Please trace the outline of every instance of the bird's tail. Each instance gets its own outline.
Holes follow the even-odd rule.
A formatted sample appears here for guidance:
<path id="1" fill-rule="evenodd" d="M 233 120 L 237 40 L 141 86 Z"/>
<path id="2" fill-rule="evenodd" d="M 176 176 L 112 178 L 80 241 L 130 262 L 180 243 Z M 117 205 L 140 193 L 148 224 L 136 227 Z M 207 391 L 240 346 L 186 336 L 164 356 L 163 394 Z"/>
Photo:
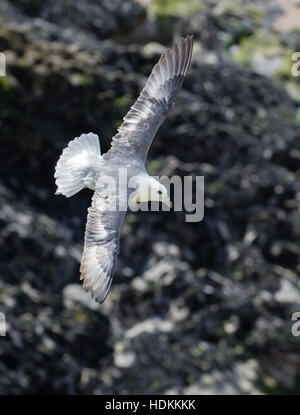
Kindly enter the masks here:
<path id="1" fill-rule="evenodd" d="M 56 179 L 57 190 L 55 194 L 62 194 L 69 197 L 75 194 L 85 187 L 95 189 L 95 178 L 97 171 L 97 167 L 101 158 L 100 144 L 98 135 L 92 133 L 88 133 L 74 139 L 69 142 L 67 147 L 63 151 L 57 163 L 54 176 Z"/>

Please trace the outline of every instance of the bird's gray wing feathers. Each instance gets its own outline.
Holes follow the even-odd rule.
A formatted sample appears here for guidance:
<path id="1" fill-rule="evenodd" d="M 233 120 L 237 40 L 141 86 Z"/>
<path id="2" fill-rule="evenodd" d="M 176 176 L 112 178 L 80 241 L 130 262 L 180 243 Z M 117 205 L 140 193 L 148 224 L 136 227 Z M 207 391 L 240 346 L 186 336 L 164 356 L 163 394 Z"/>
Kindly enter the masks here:
<path id="1" fill-rule="evenodd" d="M 193 41 L 193 36 L 188 36 L 182 40 L 171 49 L 168 49 L 165 55 L 162 55 L 159 61 L 154 67 L 147 81 L 145 86 L 136 102 L 131 108 L 125 117 L 123 122 L 117 133 L 113 138 L 111 153 L 116 149 L 127 148 L 145 161 L 150 146 L 154 136 L 161 123 L 163 122 L 177 95 L 181 87 L 191 61 Z"/>
<path id="2" fill-rule="evenodd" d="M 80 279 L 83 280 L 83 286 L 86 291 L 90 293 L 93 298 L 100 303 L 104 301 L 110 288 L 115 267 L 116 259 L 119 249 L 120 230 L 125 216 L 125 212 L 115 208 L 115 204 L 117 199 L 117 194 L 112 194 L 108 195 L 105 190 L 99 189 L 99 181 L 98 179 L 96 190 L 93 197 L 91 206 L 88 210 L 88 214 L 86 226 L 84 248 L 80 269 L 81 275 Z"/>

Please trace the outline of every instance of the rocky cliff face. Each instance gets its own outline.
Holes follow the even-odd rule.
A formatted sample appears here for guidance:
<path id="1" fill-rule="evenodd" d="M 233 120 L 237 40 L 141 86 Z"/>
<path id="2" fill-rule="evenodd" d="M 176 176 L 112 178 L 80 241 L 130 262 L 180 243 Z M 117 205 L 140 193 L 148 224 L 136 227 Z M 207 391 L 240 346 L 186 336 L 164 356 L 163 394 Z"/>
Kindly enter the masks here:
<path id="1" fill-rule="evenodd" d="M 270 29 L 268 10 L 257 1 L 251 10 L 247 5 L 232 9 L 230 2 L 202 3 L 183 13 L 179 1 L 167 2 L 169 9 L 160 7 L 156 0 L 146 11 L 143 2 L 122 1 L 104 2 L 83 1 L 64 3 L 21 0 L 1 3 L 0 47 L 7 59 L 7 76 L 0 78 L 1 151 L 0 156 L 0 311 L 6 314 L 7 337 L 0 337 L 0 394 L 58 393 L 79 394 L 122 393 L 299 393 L 299 338 L 291 335 L 292 313 L 300 310 L 300 271 L 299 166 L 300 152 L 297 83 L 286 68 L 287 51 L 298 50 L 299 33 L 281 34 Z M 153 143 L 147 167 L 154 175 L 205 175 L 205 217 L 201 223 L 186 223 L 182 212 L 128 214 L 122 235 L 119 263 L 109 297 L 101 307 L 88 298 L 79 284 L 79 266 L 87 208 L 90 204 L 91 192 L 86 190 L 70 199 L 54 197 L 54 166 L 61 151 L 70 139 L 84 132 L 92 131 L 99 134 L 103 151 L 108 150 L 111 137 L 140 90 L 161 52 L 180 36 L 195 32 L 195 50 L 192 66 L 176 105 Z M 257 62 L 270 51 L 270 43 L 257 42 L 262 29 L 272 41 L 277 66 L 263 75 Z"/>

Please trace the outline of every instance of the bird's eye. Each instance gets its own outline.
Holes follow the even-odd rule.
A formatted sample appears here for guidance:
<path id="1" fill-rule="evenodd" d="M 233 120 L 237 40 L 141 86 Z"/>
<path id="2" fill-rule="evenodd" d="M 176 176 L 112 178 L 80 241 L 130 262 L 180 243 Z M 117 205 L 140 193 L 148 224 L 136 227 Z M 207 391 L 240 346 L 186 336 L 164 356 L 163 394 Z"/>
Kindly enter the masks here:
<path id="1" fill-rule="evenodd" d="M 158 192 L 159 195 L 162 195 L 162 191 L 160 189 Z"/>

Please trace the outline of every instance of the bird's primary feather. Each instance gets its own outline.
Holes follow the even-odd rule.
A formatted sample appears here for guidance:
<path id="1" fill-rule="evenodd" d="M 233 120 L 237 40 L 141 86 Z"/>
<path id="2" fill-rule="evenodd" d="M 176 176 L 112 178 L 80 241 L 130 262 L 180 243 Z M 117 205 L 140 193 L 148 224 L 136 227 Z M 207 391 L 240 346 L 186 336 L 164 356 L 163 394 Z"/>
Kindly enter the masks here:
<path id="1" fill-rule="evenodd" d="M 136 102 L 124 118 L 124 122 L 120 127 L 117 134 L 113 138 L 112 147 L 107 156 L 116 149 L 125 148 L 139 156 L 145 161 L 149 148 L 158 128 L 164 120 L 174 101 L 181 87 L 191 61 L 193 42 L 193 36 L 188 36 L 182 40 L 171 49 L 168 49 L 165 55 L 162 55 L 158 62 L 154 67 L 141 93 Z"/>
<path id="2" fill-rule="evenodd" d="M 120 231 L 126 211 L 114 210 L 111 204 L 115 203 L 114 196 L 110 197 L 106 197 L 105 191 L 96 189 L 92 201 L 92 205 L 88 210 L 88 214 L 85 235 L 84 249 L 80 269 L 81 275 L 80 279 L 84 279 L 83 286 L 98 302 L 102 303 L 105 299 L 110 288 L 115 267 L 116 257 L 119 250 L 119 245 Z"/>

